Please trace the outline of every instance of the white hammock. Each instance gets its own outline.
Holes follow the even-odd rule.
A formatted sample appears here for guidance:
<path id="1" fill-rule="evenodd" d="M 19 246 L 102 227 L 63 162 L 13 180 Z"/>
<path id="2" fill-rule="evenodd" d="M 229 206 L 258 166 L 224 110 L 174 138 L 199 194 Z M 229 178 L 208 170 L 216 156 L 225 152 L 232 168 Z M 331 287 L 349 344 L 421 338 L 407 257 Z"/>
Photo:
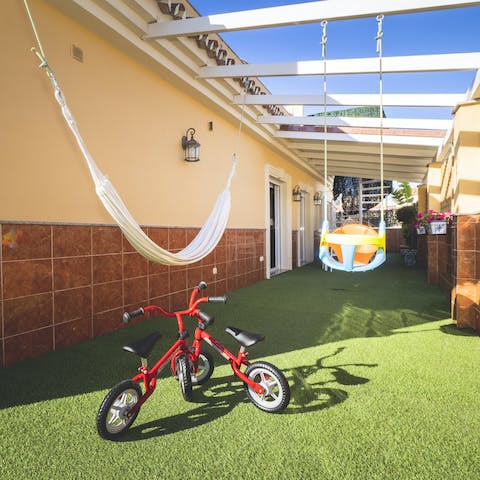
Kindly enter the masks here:
<path id="1" fill-rule="evenodd" d="M 143 231 L 128 210 L 114 187 L 106 175 L 101 172 L 89 152 L 80 134 L 75 121 L 67 104 L 63 93 L 45 57 L 41 43 L 27 0 L 23 0 L 40 50 L 32 49 L 42 62 L 39 66 L 44 69 L 53 86 L 55 97 L 60 106 L 64 117 L 75 138 L 86 161 L 96 188 L 96 192 L 104 206 L 130 243 L 142 256 L 154 262 L 169 265 L 184 265 L 197 262 L 208 255 L 216 246 L 224 233 L 230 212 L 231 202 L 230 186 L 234 175 L 237 161 L 236 154 L 233 154 L 231 170 L 224 190 L 219 196 L 209 217 L 197 235 L 188 246 L 177 253 L 172 253 L 155 244 Z M 239 137 L 243 118 L 243 110 L 239 131 Z"/>
<path id="2" fill-rule="evenodd" d="M 232 165 L 225 189 L 219 196 L 209 217 L 199 232 L 189 245 L 177 253 L 172 253 L 162 248 L 152 241 L 144 232 L 132 216 L 107 176 L 102 173 L 91 156 L 82 138 L 60 87 L 47 63 L 43 61 L 41 67 L 46 68 L 50 80 L 54 89 L 55 98 L 61 107 L 62 113 L 78 144 L 86 161 L 96 188 L 96 193 L 113 219 L 118 225 L 129 242 L 144 257 L 154 262 L 170 265 L 184 265 L 196 262 L 207 256 L 216 246 L 224 233 L 230 212 L 231 202 L 230 185 L 235 172 L 236 162 L 236 154 L 233 155 Z"/>

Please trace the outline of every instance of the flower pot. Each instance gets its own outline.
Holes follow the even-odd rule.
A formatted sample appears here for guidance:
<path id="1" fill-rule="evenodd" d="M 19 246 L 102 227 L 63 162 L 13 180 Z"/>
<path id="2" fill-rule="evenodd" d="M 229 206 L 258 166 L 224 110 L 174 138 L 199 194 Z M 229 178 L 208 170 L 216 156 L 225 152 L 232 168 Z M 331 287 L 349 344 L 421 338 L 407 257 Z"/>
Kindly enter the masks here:
<path id="1" fill-rule="evenodd" d="M 447 222 L 445 221 L 432 221 L 429 225 L 429 234 L 432 235 L 439 235 L 446 234 L 447 232 Z"/>
<path id="2" fill-rule="evenodd" d="M 416 228 L 417 232 L 418 235 L 422 235 L 426 234 L 426 230 L 425 226 L 421 226 Z"/>

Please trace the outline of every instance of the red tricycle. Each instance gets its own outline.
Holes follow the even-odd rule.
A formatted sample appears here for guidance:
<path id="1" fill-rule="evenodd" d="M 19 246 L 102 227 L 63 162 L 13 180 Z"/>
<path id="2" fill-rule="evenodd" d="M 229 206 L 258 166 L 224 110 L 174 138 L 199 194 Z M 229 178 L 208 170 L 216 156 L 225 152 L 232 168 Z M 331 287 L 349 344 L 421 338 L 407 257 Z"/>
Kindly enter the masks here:
<path id="1" fill-rule="evenodd" d="M 130 313 L 125 312 L 123 318 L 126 323 L 134 317 L 142 315 L 147 312 L 156 312 L 166 317 L 176 318 L 178 326 L 178 338 L 166 352 L 150 369 L 148 365 L 148 358 L 161 335 L 159 332 L 154 332 L 139 340 L 126 345 L 122 348 L 141 357 L 141 364 L 136 375 L 131 379 L 122 381 L 111 389 L 102 402 L 97 415 L 97 429 L 100 436 L 106 439 L 115 440 L 131 426 L 138 414 L 141 407 L 155 390 L 158 375 L 165 366 L 170 365 L 174 376 L 179 382 L 184 399 L 190 402 L 193 398 L 192 385 L 200 385 L 208 381 L 214 370 L 214 361 L 210 353 L 201 350 L 201 341 L 204 341 L 230 363 L 234 375 L 244 382 L 247 395 L 254 405 L 265 412 L 274 413 L 282 411 L 289 404 L 290 396 L 289 385 L 282 372 L 272 364 L 261 361 L 251 363 L 247 361 L 247 348 L 264 339 L 264 335 L 248 332 L 235 327 L 228 327 L 224 330 L 234 337 L 241 345 L 236 355 L 231 352 L 207 332 L 207 328 L 214 323 L 214 318 L 199 309 L 201 303 L 226 303 L 227 298 L 223 296 L 198 298 L 199 293 L 208 287 L 205 282 L 201 282 L 191 293 L 188 309 L 171 313 L 158 306 L 152 305 L 140 308 Z M 187 344 L 188 332 L 185 328 L 184 321 L 185 316 L 194 317 L 197 321 L 192 345 Z M 242 373 L 241 367 L 246 367 Z"/>

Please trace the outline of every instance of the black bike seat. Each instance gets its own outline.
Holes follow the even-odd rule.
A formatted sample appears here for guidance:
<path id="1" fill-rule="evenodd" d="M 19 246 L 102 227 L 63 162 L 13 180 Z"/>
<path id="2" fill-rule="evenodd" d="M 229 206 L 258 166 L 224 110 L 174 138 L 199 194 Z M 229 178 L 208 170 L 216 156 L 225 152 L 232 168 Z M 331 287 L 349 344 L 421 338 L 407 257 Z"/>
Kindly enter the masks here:
<path id="1" fill-rule="evenodd" d="M 249 332 L 235 327 L 228 327 L 224 330 L 234 337 L 242 346 L 247 347 L 251 346 L 255 344 L 260 341 L 264 340 L 265 336 L 261 334 Z"/>
<path id="2" fill-rule="evenodd" d="M 157 341 L 161 336 L 161 332 L 154 332 L 141 339 L 128 344 L 121 348 L 126 351 L 134 353 L 142 358 L 148 358 L 154 346 Z"/>

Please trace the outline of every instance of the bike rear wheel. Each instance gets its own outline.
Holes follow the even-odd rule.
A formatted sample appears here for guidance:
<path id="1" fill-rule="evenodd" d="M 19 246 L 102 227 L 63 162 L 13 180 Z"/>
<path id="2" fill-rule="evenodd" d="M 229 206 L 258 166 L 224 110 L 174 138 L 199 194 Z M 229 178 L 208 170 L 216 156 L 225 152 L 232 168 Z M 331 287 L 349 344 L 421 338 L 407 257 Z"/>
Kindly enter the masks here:
<path id="1" fill-rule="evenodd" d="M 290 389 L 288 383 L 283 374 L 278 368 L 271 364 L 266 362 L 254 362 L 245 370 L 245 375 L 250 379 L 264 388 L 264 392 L 260 395 L 247 384 L 245 384 L 246 391 L 249 398 L 256 407 L 268 413 L 276 413 L 281 411 L 286 408 L 290 400 Z"/>

